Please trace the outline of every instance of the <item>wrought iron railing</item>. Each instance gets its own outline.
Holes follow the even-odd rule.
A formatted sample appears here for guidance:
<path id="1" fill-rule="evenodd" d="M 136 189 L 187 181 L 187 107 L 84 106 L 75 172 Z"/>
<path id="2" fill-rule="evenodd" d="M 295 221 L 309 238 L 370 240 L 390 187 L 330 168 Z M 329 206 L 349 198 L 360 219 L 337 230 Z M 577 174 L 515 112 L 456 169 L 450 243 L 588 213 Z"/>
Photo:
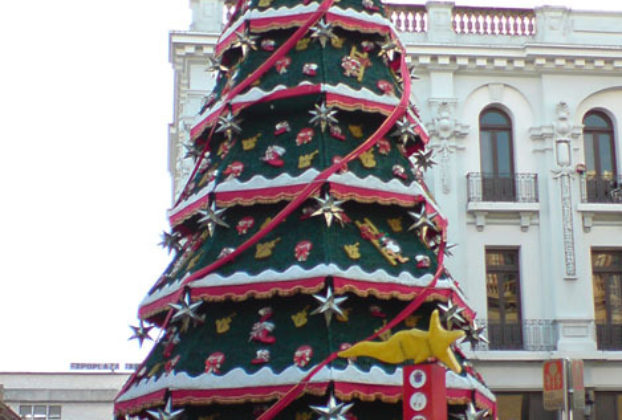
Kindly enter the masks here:
<path id="1" fill-rule="evenodd" d="M 598 349 L 603 350 L 622 350 L 622 324 L 596 324 L 597 344 Z"/>
<path id="2" fill-rule="evenodd" d="M 485 325 L 486 327 L 484 334 L 488 339 L 489 343 L 481 341 L 477 344 L 475 350 L 482 351 L 499 350 L 551 351 L 556 350 L 558 338 L 558 330 L 557 325 L 553 320 L 533 319 L 527 319 L 519 323 L 506 323 L 502 324 L 497 321 L 480 320 L 480 325 Z"/>
<path id="3" fill-rule="evenodd" d="M 467 190 L 469 202 L 509 202 L 532 203 L 538 202 L 537 174 L 529 174 L 525 173 L 513 174 L 490 174 L 484 173 L 472 172 L 467 174 Z"/>
<path id="4" fill-rule="evenodd" d="M 581 196 L 582 202 L 593 203 L 622 203 L 622 176 L 604 175 L 583 175 L 581 178 Z"/>
<path id="5" fill-rule="evenodd" d="M 461 34 L 497 35 L 516 36 L 534 36 L 536 30 L 534 10 L 530 9 L 483 8 L 477 7 L 454 7 L 452 19 L 454 32 Z"/>

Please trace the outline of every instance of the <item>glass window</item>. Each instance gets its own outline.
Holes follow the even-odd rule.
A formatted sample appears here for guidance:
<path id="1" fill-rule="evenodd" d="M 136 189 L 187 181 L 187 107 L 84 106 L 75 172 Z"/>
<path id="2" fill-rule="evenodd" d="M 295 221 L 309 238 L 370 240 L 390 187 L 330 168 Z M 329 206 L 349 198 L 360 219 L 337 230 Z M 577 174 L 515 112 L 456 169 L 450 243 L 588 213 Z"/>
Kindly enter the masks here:
<path id="1" fill-rule="evenodd" d="M 491 349 L 522 349 L 522 327 L 519 274 L 519 258 L 518 249 L 504 249 L 486 248 L 486 277 L 488 321 L 488 337 Z"/>
<path id="2" fill-rule="evenodd" d="M 617 177 L 617 166 L 615 154 L 615 145 L 613 129 L 613 124 L 607 115 L 599 111 L 590 111 L 585 116 L 583 121 L 584 125 L 584 130 L 583 134 L 584 142 L 584 150 L 586 170 L 586 185 L 588 202 L 611 202 L 613 198 L 611 193 L 620 187 Z"/>
<path id="3" fill-rule="evenodd" d="M 514 201 L 515 194 L 512 137 L 512 127 L 510 118 L 501 110 L 494 108 L 484 109 L 480 116 L 480 164 L 482 175 L 482 192 L 484 201 Z"/>
<path id="4" fill-rule="evenodd" d="M 594 308 L 598 345 L 599 349 L 622 350 L 622 250 L 592 250 L 592 273 Z"/>

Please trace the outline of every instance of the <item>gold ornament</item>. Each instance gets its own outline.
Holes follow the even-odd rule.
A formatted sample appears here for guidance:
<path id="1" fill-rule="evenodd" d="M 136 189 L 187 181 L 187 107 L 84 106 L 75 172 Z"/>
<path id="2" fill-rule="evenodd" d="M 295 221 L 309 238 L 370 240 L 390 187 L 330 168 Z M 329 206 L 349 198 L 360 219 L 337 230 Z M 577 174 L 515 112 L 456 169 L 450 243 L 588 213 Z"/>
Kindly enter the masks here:
<path id="1" fill-rule="evenodd" d="M 361 256 L 359 248 L 360 243 L 356 241 L 356 243 L 349 245 L 344 245 L 344 250 L 350 259 L 356 260 L 360 259 Z"/>
<path id="2" fill-rule="evenodd" d="M 271 6 L 272 0 L 259 0 L 258 5 L 259 8 L 266 8 Z"/>
<path id="3" fill-rule="evenodd" d="M 196 264 L 200 258 L 202 256 L 200 255 L 196 255 L 196 256 L 192 258 L 189 262 L 187 266 L 187 270 L 191 270 Z"/>
<path id="4" fill-rule="evenodd" d="M 291 318 L 296 328 L 299 328 L 307 324 L 308 320 L 308 310 L 311 308 L 307 305 L 302 311 L 298 312 L 291 316 Z"/>
<path id="5" fill-rule="evenodd" d="M 274 240 L 262 243 L 258 243 L 256 247 L 256 251 L 255 256 L 256 259 L 264 259 L 270 257 L 275 246 L 277 242 L 279 242 L 281 238 L 276 238 Z"/>
<path id="6" fill-rule="evenodd" d="M 308 412 L 297 412 L 295 416 L 295 420 L 312 420 L 312 413 Z"/>
<path id="7" fill-rule="evenodd" d="M 401 216 L 396 218 L 391 218 L 387 219 L 387 222 L 389 226 L 392 230 L 393 232 L 398 233 L 403 231 L 402 220 Z"/>
<path id="8" fill-rule="evenodd" d="M 344 323 L 349 321 L 349 315 L 352 311 L 352 308 L 344 308 L 343 310 L 342 308 L 342 313 L 340 316 L 339 314 L 337 315 L 336 316 L 337 321 Z"/>
<path id="9" fill-rule="evenodd" d="M 340 49 L 343 45 L 345 41 L 345 38 L 340 37 L 336 36 L 333 36 L 330 41 L 331 41 L 331 46 L 336 49 Z"/>
<path id="10" fill-rule="evenodd" d="M 155 375 L 162 367 L 163 366 L 163 362 L 159 362 L 153 366 L 147 374 L 147 377 L 151 377 Z"/>
<path id="11" fill-rule="evenodd" d="M 230 316 L 215 320 L 216 330 L 218 334 L 222 334 L 230 330 L 230 325 L 234 316 L 237 314 L 233 312 Z"/>
<path id="12" fill-rule="evenodd" d="M 366 67 L 371 67 L 371 63 L 369 59 L 369 56 L 367 52 L 362 52 L 358 51 L 354 45 L 351 49 L 349 56 L 357 60 L 361 64 L 358 70 L 357 75 L 357 81 L 362 82 L 364 75 Z"/>
<path id="13" fill-rule="evenodd" d="M 391 329 L 388 329 L 380 334 L 379 333 L 379 338 L 384 341 L 388 341 L 390 338 L 392 334 Z M 376 333 L 386 326 L 387 324 L 386 320 L 383 320 L 383 322 L 382 326 L 374 330 L 375 334 Z"/>
<path id="14" fill-rule="evenodd" d="M 343 210 L 340 206 L 344 201 L 335 201 L 333 197 L 329 194 L 323 198 L 313 197 L 321 206 L 311 214 L 311 218 L 312 217 L 323 215 L 326 223 L 328 227 L 331 227 L 333 220 L 337 220 L 343 227 L 344 220 L 346 220 L 345 214 Z"/>
<path id="15" fill-rule="evenodd" d="M 311 165 L 313 158 L 320 152 L 317 150 L 313 151 L 313 152 L 299 156 L 298 168 L 301 169 L 308 168 L 306 167 L 312 166 Z"/>
<path id="16" fill-rule="evenodd" d="M 364 168 L 372 168 L 376 167 L 376 162 L 375 160 L 373 148 L 370 148 L 369 150 L 363 153 L 359 156 L 359 158 Z"/>
<path id="17" fill-rule="evenodd" d="M 362 138 L 363 136 L 363 134 L 362 125 L 348 125 L 348 128 L 352 136 L 356 138 Z"/>
<path id="18" fill-rule="evenodd" d="M 308 38 L 302 38 L 296 43 L 295 50 L 298 51 L 302 51 L 307 49 L 310 41 L 312 39 Z"/>
<path id="19" fill-rule="evenodd" d="M 371 357 L 384 362 L 395 364 L 413 360 L 415 364 L 424 362 L 430 358 L 436 358 L 456 373 L 461 373 L 462 369 L 450 347 L 452 343 L 465 335 L 464 331 L 448 331 L 443 328 L 440 321 L 438 310 L 434 310 L 431 315 L 428 332 L 416 329 L 404 330 L 397 332 L 384 342 L 361 342 L 339 353 L 340 357 L 347 358 L 365 356 Z"/>
<path id="20" fill-rule="evenodd" d="M 384 245 L 380 242 L 381 234 L 377 228 L 368 218 L 364 218 L 364 222 L 356 221 L 356 224 L 365 236 L 380 253 L 389 261 L 391 265 L 397 265 L 397 263 L 404 263 L 409 261 L 409 258 L 402 256 L 399 250 L 398 251 L 394 250 L 389 247 Z"/>
<path id="21" fill-rule="evenodd" d="M 255 148 L 256 144 L 258 140 L 261 136 L 263 134 L 259 133 L 258 134 L 252 137 L 242 140 L 242 147 L 244 151 L 249 151 Z"/>
<path id="22" fill-rule="evenodd" d="M 264 221 L 260 227 L 260 231 L 262 229 L 269 224 L 272 220 L 272 218 L 271 217 L 267 217 Z"/>

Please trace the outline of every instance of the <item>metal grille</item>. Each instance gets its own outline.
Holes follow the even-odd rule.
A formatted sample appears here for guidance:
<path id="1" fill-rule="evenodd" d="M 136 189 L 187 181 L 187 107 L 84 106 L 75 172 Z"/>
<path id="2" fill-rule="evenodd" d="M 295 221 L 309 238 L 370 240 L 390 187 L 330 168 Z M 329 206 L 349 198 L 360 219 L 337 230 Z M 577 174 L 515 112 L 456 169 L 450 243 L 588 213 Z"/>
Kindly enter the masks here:
<path id="1" fill-rule="evenodd" d="M 582 177 L 581 178 L 581 194 L 582 202 L 595 203 L 622 203 L 622 176 L 614 177 L 610 175 L 603 176 L 595 175 L 587 175 Z"/>
<path id="2" fill-rule="evenodd" d="M 516 174 L 491 174 L 475 172 L 467 173 L 468 202 L 480 202 L 484 201 L 493 202 L 510 202 L 533 203 L 538 201 L 537 174 L 520 173 Z"/>
<path id="3" fill-rule="evenodd" d="M 556 350 L 558 338 L 558 330 L 557 325 L 553 320 L 533 319 L 528 319 L 519 324 L 499 324 L 499 322 L 483 320 L 481 325 L 486 325 L 486 335 L 490 343 L 488 344 L 481 342 L 476 346 L 475 350 L 483 351 L 494 350 L 515 350 L 538 351 L 552 351 Z"/>

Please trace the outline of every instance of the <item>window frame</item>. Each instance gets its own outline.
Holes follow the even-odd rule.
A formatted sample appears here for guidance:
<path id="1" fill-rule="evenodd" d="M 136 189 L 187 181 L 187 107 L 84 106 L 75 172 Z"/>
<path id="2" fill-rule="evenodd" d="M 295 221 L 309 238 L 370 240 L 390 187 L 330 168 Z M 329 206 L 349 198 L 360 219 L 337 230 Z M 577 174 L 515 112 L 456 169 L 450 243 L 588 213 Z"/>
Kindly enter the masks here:
<path id="1" fill-rule="evenodd" d="M 612 160 L 612 175 L 615 180 L 618 174 L 617 161 L 617 154 L 613 123 L 612 119 L 603 111 L 596 109 L 592 109 L 585 113 L 582 121 L 583 125 L 583 138 L 584 156 L 587 165 L 587 160 L 586 149 L 587 151 L 586 139 L 587 135 L 592 135 L 592 151 L 594 158 L 594 168 L 593 168 L 596 177 L 602 177 L 603 175 L 599 141 L 594 141 L 595 135 L 604 134 L 609 135 L 609 144 Z M 588 127 L 585 122 L 590 115 L 595 115 L 601 118 L 606 122 L 608 126 L 607 128 L 594 127 Z M 591 169 L 587 168 L 588 172 Z"/>
<path id="2" fill-rule="evenodd" d="M 618 350 L 622 349 L 622 339 L 616 340 L 612 337 L 615 328 L 618 327 L 622 336 L 622 323 L 613 323 L 613 311 L 610 293 L 612 280 L 610 276 L 613 274 L 618 274 L 620 283 L 622 288 L 622 248 L 600 247 L 593 247 L 590 251 L 590 258 L 592 282 L 592 300 L 594 307 L 594 321 L 596 328 L 597 349 L 602 350 Z M 598 323 L 596 319 L 596 302 L 595 273 L 604 276 L 604 301 L 606 314 L 604 323 Z M 597 254 L 618 254 L 619 264 L 611 267 L 597 267 L 594 263 Z M 620 308 L 621 314 L 622 316 L 622 308 Z"/>
<path id="3" fill-rule="evenodd" d="M 482 174 L 486 175 L 483 169 L 484 157 L 483 153 L 484 149 L 482 142 L 482 132 L 490 132 L 491 153 L 493 172 L 487 174 L 494 176 L 514 176 L 515 172 L 514 157 L 513 123 L 508 113 L 499 107 L 495 106 L 490 106 L 483 109 L 480 113 L 478 121 L 479 123 L 479 135 L 480 157 L 480 167 Z M 499 171 L 498 146 L 497 135 L 500 132 L 507 132 L 509 141 L 509 162 L 510 172 L 506 174 Z M 496 112 L 501 114 L 507 120 L 507 124 L 498 124 L 484 123 L 483 118 L 487 112 Z"/>

